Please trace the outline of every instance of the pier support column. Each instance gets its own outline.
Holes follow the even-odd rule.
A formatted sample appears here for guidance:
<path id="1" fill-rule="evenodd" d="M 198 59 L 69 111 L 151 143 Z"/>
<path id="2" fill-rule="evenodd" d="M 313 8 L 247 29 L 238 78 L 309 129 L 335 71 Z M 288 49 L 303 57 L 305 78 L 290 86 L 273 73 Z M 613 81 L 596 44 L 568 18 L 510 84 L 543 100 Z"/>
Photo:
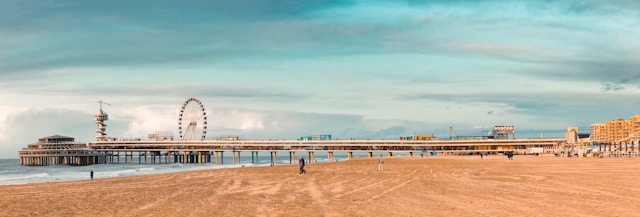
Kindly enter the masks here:
<path id="1" fill-rule="evenodd" d="M 236 164 L 235 155 L 235 151 L 233 151 L 232 154 L 232 164 Z"/>
<path id="2" fill-rule="evenodd" d="M 392 152 L 388 152 L 388 157 L 391 157 L 393 155 Z"/>
<path id="3" fill-rule="evenodd" d="M 184 151 L 183 156 L 183 164 L 187 164 L 187 151 Z"/>
<path id="4" fill-rule="evenodd" d="M 413 152 L 409 152 L 410 155 L 408 156 L 413 157 Z"/>
<path id="5" fill-rule="evenodd" d="M 368 158 L 372 158 L 373 157 L 373 153 L 372 152 L 368 152 Z"/>
<path id="6" fill-rule="evenodd" d="M 328 152 L 328 161 L 329 163 L 333 162 L 333 152 Z"/>
<path id="7" fill-rule="evenodd" d="M 201 164 L 202 162 L 202 154 L 199 150 L 198 152 L 198 164 Z"/>
<path id="8" fill-rule="evenodd" d="M 348 160 L 351 160 L 352 158 L 352 156 L 353 152 L 348 152 Z"/>
<path id="9" fill-rule="evenodd" d="M 295 158 L 293 154 L 293 152 L 289 152 L 289 156 L 290 164 L 293 164 L 293 159 Z"/>

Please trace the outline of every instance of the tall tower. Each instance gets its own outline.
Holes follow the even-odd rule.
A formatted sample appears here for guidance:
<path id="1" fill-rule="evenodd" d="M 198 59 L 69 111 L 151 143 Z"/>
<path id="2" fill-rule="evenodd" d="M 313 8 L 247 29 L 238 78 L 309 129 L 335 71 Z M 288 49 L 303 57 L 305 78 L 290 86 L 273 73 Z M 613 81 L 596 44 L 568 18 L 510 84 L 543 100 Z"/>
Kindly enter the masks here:
<path id="1" fill-rule="evenodd" d="M 105 134 L 106 126 L 104 123 L 104 121 L 108 120 L 108 114 L 103 112 L 102 108 L 103 104 L 110 105 L 102 100 L 97 101 L 100 105 L 100 109 L 98 114 L 94 115 L 94 120 L 96 121 L 97 127 L 96 133 L 98 134 L 96 137 L 97 141 L 106 141 L 106 134 L 107 136 L 106 132 Z"/>

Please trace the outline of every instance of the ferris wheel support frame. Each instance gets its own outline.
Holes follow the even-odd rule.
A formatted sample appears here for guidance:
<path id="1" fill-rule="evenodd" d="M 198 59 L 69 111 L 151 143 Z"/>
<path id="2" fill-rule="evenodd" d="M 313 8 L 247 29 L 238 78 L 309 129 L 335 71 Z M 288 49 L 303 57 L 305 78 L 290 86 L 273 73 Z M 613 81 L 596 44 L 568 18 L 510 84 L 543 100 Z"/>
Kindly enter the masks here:
<path id="1" fill-rule="evenodd" d="M 192 97 L 184 101 L 184 102 L 181 107 L 179 115 L 178 123 L 179 135 L 181 140 L 185 140 L 186 128 L 184 134 L 183 133 L 183 121 L 184 111 L 186 107 L 190 102 L 194 102 L 198 104 L 202 112 L 203 122 L 202 131 L 202 135 L 200 139 L 201 140 L 205 140 L 206 136 L 207 126 L 207 118 L 205 109 L 202 103 L 199 99 Z"/>

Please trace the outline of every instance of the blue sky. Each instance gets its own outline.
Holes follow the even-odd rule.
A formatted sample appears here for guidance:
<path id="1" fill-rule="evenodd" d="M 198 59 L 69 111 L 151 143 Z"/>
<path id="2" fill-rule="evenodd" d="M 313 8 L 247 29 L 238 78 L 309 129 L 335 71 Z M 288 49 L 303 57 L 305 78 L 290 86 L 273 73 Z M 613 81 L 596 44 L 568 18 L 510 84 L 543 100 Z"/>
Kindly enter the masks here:
<path id="1" fill-rule="evenodd" d="M 40 137 L 56 134 L 73 136 L 82 141 L 93 141 L 95 128 L 92 117 L 98 108 L 96 101 L 102 99 L 112 104 L 104 109 L 109 113 L 108 136 L 123 138 L 143 137 L 155 131 L 177 131 L 177 118 L 180 105 L 188 97 L 198 97 L 209 113 L 209 136 L 236 135 L 250 139 L 291 139 L 310 134 L 332 134 L 334 138 L 378 138 L 393 139 L 403 135 L 433 133 L 440 138 L 448 138 L 451 125 L 459 135 L 484 135 L 492 125 L 516 125 L 516 137 L 561 136 L 569 125 L 576 125 L 586 133 L 590 124 L 639 114 L 640 72 L 640 3 L 631 0 L 591 1 L 315 1 L 102 1 L 0 1 L 0 157 L 15 157 L 17 150 Z"/>

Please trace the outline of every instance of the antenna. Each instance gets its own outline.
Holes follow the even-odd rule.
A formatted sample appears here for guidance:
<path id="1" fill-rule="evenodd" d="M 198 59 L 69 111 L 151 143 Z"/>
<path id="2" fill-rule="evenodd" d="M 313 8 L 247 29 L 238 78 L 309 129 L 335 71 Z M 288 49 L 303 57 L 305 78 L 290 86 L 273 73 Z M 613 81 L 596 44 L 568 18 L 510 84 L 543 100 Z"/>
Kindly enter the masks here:
<path id="1" fill-rule="evenodd" d="M 100 105 L 100 110 L 102 110 L 103 104 L 109 105 L 110 107 L 110 104 L 106 102 L 101 99 L 97 101 Z"/>

